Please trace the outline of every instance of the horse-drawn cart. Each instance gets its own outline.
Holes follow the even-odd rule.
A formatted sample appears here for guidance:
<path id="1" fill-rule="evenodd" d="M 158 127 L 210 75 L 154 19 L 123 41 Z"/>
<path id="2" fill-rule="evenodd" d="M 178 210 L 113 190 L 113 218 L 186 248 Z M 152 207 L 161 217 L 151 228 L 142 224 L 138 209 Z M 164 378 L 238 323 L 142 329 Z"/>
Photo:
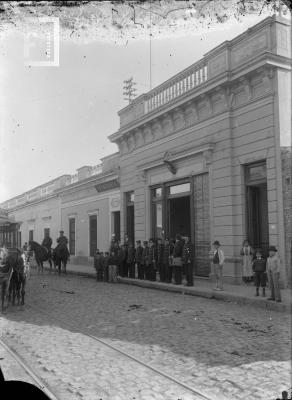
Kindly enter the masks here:
<path id="1" fill-rule="evenodd" d="M 21 247 L 21 234 L 19 230 L 20 224 L 8 216 L 8 211 L 0 208 L 0 247 L 5 247 L 14 248 Z"/>

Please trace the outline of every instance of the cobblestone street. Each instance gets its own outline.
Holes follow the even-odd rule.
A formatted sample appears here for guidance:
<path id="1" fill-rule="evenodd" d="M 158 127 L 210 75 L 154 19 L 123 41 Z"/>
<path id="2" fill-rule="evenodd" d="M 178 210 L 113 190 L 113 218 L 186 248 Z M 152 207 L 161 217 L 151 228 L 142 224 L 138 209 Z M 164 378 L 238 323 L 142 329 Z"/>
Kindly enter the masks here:
<path id="1" fill-rule="evenodd" d="M 198 399 L 187 387 L 193 388 L 211 399 L 274 399 L 280 396 L 281 391 L 289 389 L 291 385 L 290 354 L 291 320 L 288 314 L 274 312 L 223 302 L 119 284 L 101 283 L 86 277 L 70 277 L 50 275 L 37 276 L 34 272 L 28 283 L 26 294 L 26 305 L 22 307 L 11 307 L 0 317 L 2 337 L 53 391 L 59 399 L 118 399 L 122 400 L 139 399 Z M 94 336 L 184 383 L 186 387 L 179 387 L 176 383 L 89 337 L 85 333 Z M 1 364 L 8 379 L 14 379 L 10 359 L 1 353 Z"/>

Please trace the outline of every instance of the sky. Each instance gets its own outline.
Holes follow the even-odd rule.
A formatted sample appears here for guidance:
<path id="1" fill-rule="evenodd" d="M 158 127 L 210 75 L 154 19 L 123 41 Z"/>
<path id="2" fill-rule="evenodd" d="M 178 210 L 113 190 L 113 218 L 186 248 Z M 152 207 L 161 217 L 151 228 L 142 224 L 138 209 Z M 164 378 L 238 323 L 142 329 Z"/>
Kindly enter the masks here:
<path id="1" fill-rule="evenodd" d="M 117 146 L 106 138 L 119 129 L 118 111 L 128 104 L 123 98 L 123 81 L 132 76 L 137 84 L 137 93 L 142 94 L 150 89 L 150 42 L 148 33 L 134 36 L 129 35 L 123 40 L 117 41 L 113 34 L 105 39 L 94 35 L 90 38 L 79 38 L 75 31 L 71 38 L 67 35 L 62 36 L 62 23 L 60 29 L 59 54 L 59 66 L 24 66 L 24 32 L 20 29 L 9 28 L 1 38 L 0 55 L 0 202 L 4 201 L 64 174 L 74 174 L 78 168 L 84 165 L 95 165 L 100 163 L 100 158 L 117 151 Z M 152 87 L 156 86 L 188 66 L 202 58 L 204 54 L 226 40 L 230 40 L 268 15 L 263 14 L 242 17 L 239 22 L 235 19 L 223 24 L 215 24 L 210 28 L 184 29 L 183 25 L 174 33 L 161 35 L 154 35 L 151 39 L 151 65 Z"/>

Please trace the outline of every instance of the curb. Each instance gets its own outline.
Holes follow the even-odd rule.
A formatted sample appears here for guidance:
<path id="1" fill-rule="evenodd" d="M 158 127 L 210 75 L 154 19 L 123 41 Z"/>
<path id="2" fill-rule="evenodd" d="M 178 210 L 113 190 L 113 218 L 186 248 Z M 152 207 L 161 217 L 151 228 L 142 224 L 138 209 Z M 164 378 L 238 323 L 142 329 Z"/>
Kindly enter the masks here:
<path id="1" fill-rule="evenodd" d="M 291 305 L 289 305 L 267 301 L 267 299 L 261 298 L 255 299 L 244 296 L 226 292 L 217 292 L 211 289 L 205 289 L 193 287 L 192 288 L 183 286 L 157 282 L 146 281 L 119 277 L 119 283 L 120 283 L 159 290 L 187 295 L 200 297 L 217 300 L 234 303 L 241 305 L 248 305 L 264 309 L 271 311 L 275 311 L 287 313 L 291 313 Z M 96 279 L 95 278 L 95 272 L 67 270 L 67 276 L 70 275 L 82 276 Z M 49 269 L 46 265 L 44 269 Z M 60 274 L 64 276 L 64 272 Z"/>

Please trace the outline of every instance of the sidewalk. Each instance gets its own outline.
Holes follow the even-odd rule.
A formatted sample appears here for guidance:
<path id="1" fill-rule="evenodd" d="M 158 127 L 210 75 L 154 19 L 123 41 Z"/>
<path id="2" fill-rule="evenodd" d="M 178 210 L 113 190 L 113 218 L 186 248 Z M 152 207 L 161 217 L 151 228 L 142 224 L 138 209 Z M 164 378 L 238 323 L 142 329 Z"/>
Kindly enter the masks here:
<path id="1" fill-rule="evenodd" d="M 213 291 L 214 283 L 207 279 L 194 278 L 194 287 L 186 287 L 182 285 L 178 285 L 127 278 L 118 278 L 121 283 L 143 287 L 156 289 L 178 293 L 202 297 L 241 304 L 282 312 L 291 312 L 291 297 L 292 293 L 291 289 L 281 289 L 282 303 L 267 300 L 270 294 L 268 287 L 266 290 L 266 297 L 255 297 L 255 288 L 253 284 L 247 285 L 240 285 L 224 284 L 224 291 Z M 81 276 L 96 277 L 95 269 L 91 266 L 79 265 L 69 263 L 67 266 L 67 273 Z M 47 271 L 49 268 L 48 263 L 44 263 L 44 267 Z"/>

